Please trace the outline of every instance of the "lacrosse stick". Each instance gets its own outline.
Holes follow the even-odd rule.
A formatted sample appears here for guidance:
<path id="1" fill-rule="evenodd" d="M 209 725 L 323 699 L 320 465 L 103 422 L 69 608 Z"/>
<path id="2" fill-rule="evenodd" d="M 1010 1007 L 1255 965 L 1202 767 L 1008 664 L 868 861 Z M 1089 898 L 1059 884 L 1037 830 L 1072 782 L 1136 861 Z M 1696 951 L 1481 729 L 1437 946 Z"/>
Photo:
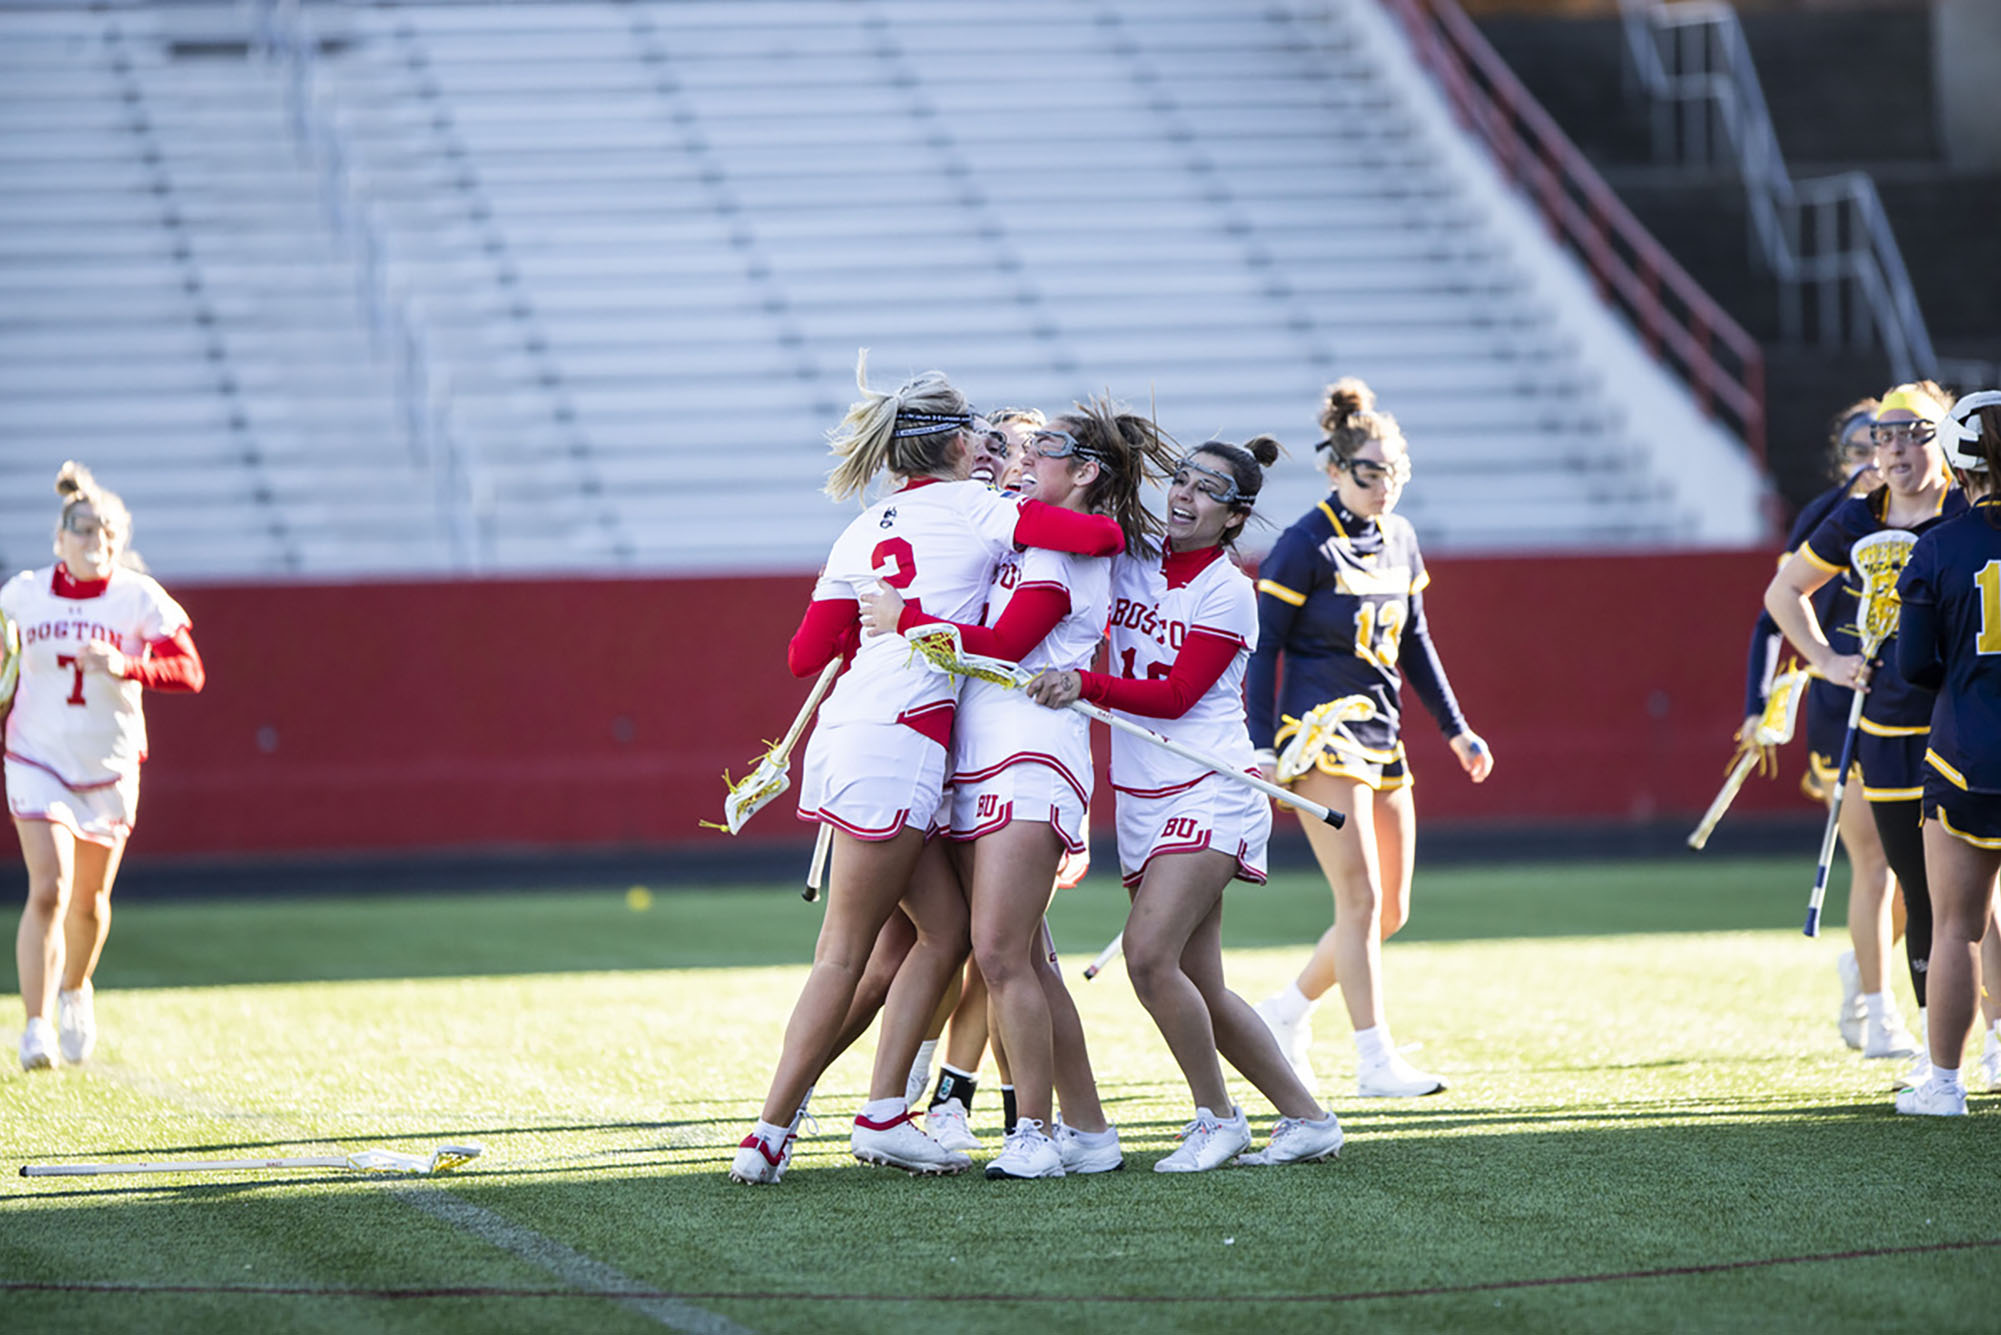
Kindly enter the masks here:
<path id="1" fill-rule="evenodd" d="M 18 626 L 12 619 L 0 613 L 0 710 L 4 710 L 11 702 L 17 686 L 20 668 L 21 635 Z"/>
<path id="2" fill-rule="evenodd" d="M 335 1168 L 360 1172 L 434 1176 L 451 1171 L 483 1154 L 483 1147 L 475 1143 L 441 1145 L 426 1156 L 379 1149 L 366 1150 L 350 1154 L 262 1159 L 234 1159 L 139 1162 L 35 1164 L 21 1166 L 20 1176 L 72 1176 L 143 1173 L 177 1173 L 308 1168 Z"/>
<path id="3" fill-rule="evenodd" d="M 1122 930 L 1098 955 L 1083 971 L 1083 975 L 1086 980 L 1094 979 L 1110 961 L 1122 951 L 1123 935 Z"/>
<path id="4" fill-rule="evenodd" d="M 823 887 L 830 856 L 833 826 L 830 822 L 822 821 L 819 828 L 809 866 L 802 898 L 810 903 L 818 899 Z"/>
<path id="5" fill-rule="evenodd" d="M 1850 561 L 1863 577 L 1857 612 L 1857 626 L 1864 664 L 1872 664 L 1883 643 L 1896 633 L 1901 607 L 1896 585 L 1917 538 L 1907 530 L 1889 529 L 1861 539 L 1852 547 Z M 1838 832 L 1838 825 L 1849 769 L 1853 763 L 1867 686 L 1858 686 L 1854 693 L 1831 798 L 1803 933 L 1810 938 L 1819 936 L 1819 922 Z"/>
<path id="6" fill-rule="evenodd" d="M 1345 824 L 1345 815 L 1295 794 L 1256 775 L 1236 769 L 1230 762 L 1165 737 L 1079 698 L 1066 707 L 1113 728 L 1148 741 L 1180 757 L 1309 814 L 1337 829 Z M 932 623 L 903 634 L 914 652 L 942 672 L 988 681 L 1014 689 L 1025 685 L 1036 675 L 1002 659 L 964 653 L 958 628 L 950 623 Z"/>
<path id="7" fill-rule="evenodd" d="M 1375 715 L 1375 705 L 1368 696 L 1357 694 L 1338 698 L 1309 709 L 1302 718 L 1295 720 L 1288 717 L 1283 721 L 1298 724 L 1297 729 L 1278 758 L 1275 770 L 1278 783 L 1290 783 L 1313 769 L 1321 755 L 1330 749 L 1363 760 L 1361 745 L 1348 728 L 1349 723 L 1364 721 Z"/>
<path id="8" fill-rule="evenodd" d="M 789 759 L 791 751 L 840 671 L 841 661 L 838 656 L 826 665 L 790 728 L 781 741 L 773 744 L 743 779 L 731 783 L 726 771 L 723 777 L 730 788 L 724 804 L 724 824 L 698 821 L 705 828 L 721 829 L 736 835 L 752 815 L 790 788 Z"/>
<path id="9" fill-rule="evenodd" d="M 1790 741 L 1794 733 L 1799 703 L 1811 674 L 1796 667 L 1774 677 L 1763 713 L 1749 736 L 1743 739 L 1743 751 L 1736 759 L 1723 785 L 1687 841 L 1690 849 L 1701 850 L 1729 808 L 1753 768 L 1757 767 L 1767 748 L 1782 745 Z"/>

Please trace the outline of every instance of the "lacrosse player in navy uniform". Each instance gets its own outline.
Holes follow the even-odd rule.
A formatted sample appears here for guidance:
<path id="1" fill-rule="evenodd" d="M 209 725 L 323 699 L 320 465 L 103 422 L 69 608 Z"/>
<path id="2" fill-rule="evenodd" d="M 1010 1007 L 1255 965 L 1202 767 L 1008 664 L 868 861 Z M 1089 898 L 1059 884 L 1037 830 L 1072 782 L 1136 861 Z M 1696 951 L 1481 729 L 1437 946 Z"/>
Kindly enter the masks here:
<path id="1" fill-rule="evenodd" d="M 6 711 L 4 768 L 8 800 L 28 873 L 28 895 L 15 947 L 26 1022 L 18 1055 L 26 1071 L 86 1060 L 97 1038 L 91 978 L 109 932 L 111 891 L 136 814 L 147 738 L 141 697 L 146 690 L 198 693 L 206 680 L 187 614 L 140 566 L 128 547 L 132 521 L 122 499 L 97 484 L 88 469 L 66 462 L 55 483 L 62 500 L 53 565 L 19 574 L 0 589 L 0 610 L 20 634 L 18 687 Z"/>
<path id="2" fill-rule="evenodd" d="M 1368 701 L 1367 715 L 1348 724 L 1349 738 L 1322 753 L 1293 785 L 1302 795 L 1352 814 L 1341 831 L 1307 819 L 1302 824 L 1335 896 L 1335 919 L 1295 982 L 1257 1007 L 1303 1081 L 1311 1087 L 1309 1008 L 1339 981 L 1355 1032 L 1362 1096 L 1413 1097 L 1443 1090 L 1444 1080 L 1414 1068 L 1397 1053 L 1384 1013 L 1379 945 L 1407 919 L 1416 830 L 1410 780 L 1400 736 L 1400 691 L 1405 675 L 1474 782 L 1484 781 L 1493 764 L 1489 748 L 1465 723 L 1428 633 L 1421 596 L 1428 579 L 1410 522 L 1391 513 L 1410 472 L 1406 443 L 1393 417 L 1374 409 L 1374 396 L 1362 381 L 1345 378 L 1328 388 L 1320 420 L 1327 437 L 1319 445 L 1334 492 L 1281 535 L 1260 569 L 1258 647 L 1248 671 L 1247 708 L 1250 731 L 1268 774 L 1312 708 L 1357 695 Z"/>
<path id="3" fill-rule="evenodd" d="M 1866 803 L 1843 803 L 1838 834 L 1851 866 L 1847 917 L 1851 944 L 1835 961 L 1842 992 L 1836 1019 L 1843 1042 L 1851 1049 L 1864 1049 L 1868 1014 L 1863 995 L 1884 993 L 1886 960 L 1903 925 L 1894 911 L 1897 889 Z M 1782 565 L 1836 508 L 1855 495 L 1865 495 L 1883 484 L 1875 468 L 1874 417 L 1879 402 L 1871 396 L 1845 407 L 1830 423 L 1831 464 L 1838 482 L 1802 508 L 1789 533 Z M 1853 690 L 1812 676 L 1802 704 L 1802 726 L 1808 745 L 1807 770 L 1800 785 L 1808 797 L 1824 806 L 1831 800 L 1835 769 L 1843 745 Z M 1745 720 L 1736 737 L 1740 746 L 1747 745 L 1765 710 L 1768 692 L 1783 656 L 1784 638 L 1769 612 L 1761 611 L 1752 634 L 1746 672 Z M 1818 623 L 1837 653 L 1856 653 L 1857 588 L 1851 576 L 1827 581 L 1811 598 Z M 1898 1018 L 1893 1029 L 1877 1035 L 1877 1056 L 1914 1056 L 1915 1044 Z"/>
<path id="4" fill-rule="evenodd" d="M 1897 651 L 1900 673 L 1918 687 L 1936 690 L 1923 776 L 1924 848 L 1935 920 L 1930 975 L 1929 1078 L 1896 1095 L 1898 1113 L 1958 1116 L 1966 1111 L 1966 1092 L 1959 1071 L 1982 979 L 1978 949 L 1983 936 L 1991 937 L 1997 871 L 2001 871 L 2001 392 L 1988 391 L 1967 396 L 1954 405 L 1942 428 L 1959 481 L 1972 502 L 1971 510 L 1922 534 L 1899 581 L 1903 606 Z"/>
<path id="5" fill-rule="evenodd" d="M 1966 510 L 1966 500 L 1947 473 L 1937 435 L 1946 411 L 1942 390 L 1928 381 L 1897 386 L 1882 398 L 1873 428 L 1882 488 L 1840 503 L 1781 567 L 1766 593 L 1766 608 L 1811 669 L 1834 685 L 1867 690 L 1855 755 L 1864 794 L 1890 866 L 1903 892 L 1907 918 L 1905 945 L 1922 1031 L 1927 999 L 1926 979 L 1933 927 L 1926 883 L 1922 829 L 1923 761 L 1932 708 L 1931 693 L 1913 686 L 1896 668 L 1894 636 L 1882 645 L 1876 666 L 1832 644 L 1808 600 L 1835 576 L 1864 577 L 1850 556 L 1858 540 L 1892 528 L 1920 534 Z M 1895 1012 L 1888 990 L 1865 994 L 1864 1057 L 1896 1057 L 1915 1047 Z M 1914 1079 L 1928 1065 L 1920 1049 Z"/>

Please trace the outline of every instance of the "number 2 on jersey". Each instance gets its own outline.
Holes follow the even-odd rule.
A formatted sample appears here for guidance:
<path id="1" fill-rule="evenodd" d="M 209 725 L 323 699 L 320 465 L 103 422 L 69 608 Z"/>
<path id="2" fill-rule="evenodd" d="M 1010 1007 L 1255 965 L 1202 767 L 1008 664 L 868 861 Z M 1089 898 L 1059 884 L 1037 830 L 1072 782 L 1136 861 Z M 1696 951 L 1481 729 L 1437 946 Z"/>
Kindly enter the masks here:
<path id="1" fill-rule="evenodd" d="M 914 552 L 909 542 L 900 536 L 880 541 L 872 551 L 870 560 L 871 568 L 883 583 L 901 592 L 907 590 L 916 577 L 916 562 Z M 918 598 L 905 597 L 906 606 L 922 611 Z"/>

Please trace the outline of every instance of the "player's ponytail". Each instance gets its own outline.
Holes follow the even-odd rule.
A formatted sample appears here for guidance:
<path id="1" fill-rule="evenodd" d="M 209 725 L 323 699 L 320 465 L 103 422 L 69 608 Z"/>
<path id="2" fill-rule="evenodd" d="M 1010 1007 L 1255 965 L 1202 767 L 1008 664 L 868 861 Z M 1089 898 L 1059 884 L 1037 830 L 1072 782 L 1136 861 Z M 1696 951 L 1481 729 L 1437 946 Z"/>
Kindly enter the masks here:
<path id="1" fill-rule="evenodd" d="M 1403 442 L 1401 429 L 1392 414 L 1376 410 L 1376 395 L 1365 382 L 1356 377 L 1343 377 L 1324 390 L 1322 407 L 1317 420 L 1324 437 L 1316 446 L 1326 464 L 1333 465 L 1352 459 L 1369 441 Z"/>
<path id="2" fill-rule="evenodd" d="M 866 382 L 867 349 L 860 350 L 855 376 L 862 396 L 828 437 L 831 451 L 839 460 L 826 483 L 826 493 L 837 501 L 862 494 L 877 473 L 885 470 L 906 477 L 950 475 L 954 440 L 971 424 L 973 415 L 963 394 L 951 385 L 942 372 L 928 371 L 910 380 L 892 394 L 874 390 Z"/>
<path id="3" fill-rule="evenodd" d="M 145 570 L 144 563 L 130 546 L 132 519 L 128 508 L 120 496 L 102 486 L 86 466 L 72 460 L 62 464 L 54 484 L 55 493 L 62 499 L 56 535 L 56 555 L 61 556 L 60 535 L 68 526 L 72 512 L 80 506 L 88 505 L 108 535 L 117 561 L 133 569 Z"/>
<path id="4" fill-rule="evenodd" d="M 1084 496 L 1087 510 L 1112 517 L 1123 530 L 1126 552 L 1149 559 L 1158 554 L 1158 539 L 1164 532 L 1164 523 L 1145 507 L 1142 485 L 1170 476 L 1179 455 L 1178 445 L 1150 418 L 1127 410 L 1102 394 L 1078 403 L 1057 423 L 1077 440 L 1080 455 L 1099 463 L 1099 475 Z"/>

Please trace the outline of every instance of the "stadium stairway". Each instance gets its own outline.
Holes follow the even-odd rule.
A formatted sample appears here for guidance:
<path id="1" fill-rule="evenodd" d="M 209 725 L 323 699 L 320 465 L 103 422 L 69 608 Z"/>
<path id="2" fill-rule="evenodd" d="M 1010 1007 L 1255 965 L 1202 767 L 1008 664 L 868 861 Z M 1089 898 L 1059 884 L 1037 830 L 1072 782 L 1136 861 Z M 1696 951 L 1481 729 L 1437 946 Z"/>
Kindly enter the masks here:
<path id="1" fill-rule="evenodd" d="M 1058 407 L 1101 388 L 1144 407 L 1184 441 L 1272 432 L 1293 448 L 1262 509 L 1283 522 L 1324 490 L 1310 461 L 1319 390 L 1337 374 L 1365 376 L 1413 438 L 1418 475 L 1403 504 L 1433 551 L 1746 544 L 1764 537 L 1763 480 L 1743 450 L 1646 357 L 1453 123 L 1386 18 L 1369 0 L 1250 9 L 1218 0 L 804 3 L 799 0 L 684 0 L 678 3 L 310 6 L 313 99 L 345 146 L 351 186 L 384 237 L 386 281 L 418 322 L 433 381 L 448 387 L 444 435 L 479 566 L 495 569 L 797 570 L 814 566 L 848 513 L 820 496 L 824 434 L 852 399 L 855 350 L 867 346 L 875 385 L 937 366 L 981 403 Z"/>
<path id="2" fill-rule="evenodd" d="M 449 564 L 429 470 L 416 463 L 355 290 L 355 266 L 326 224 L 312 167 L 301 158 L 288 121 L 281 69 L 246 56 L 247 17 L 225 7 L 107 8 L 0 9 L 0 559 L 10 570 L 48 561 L 56 501 L 50 486 L 64 458 L 84 461 L 134 509 L 137 547 L 162 574 L 258 577 L 441 569 Z"/>

